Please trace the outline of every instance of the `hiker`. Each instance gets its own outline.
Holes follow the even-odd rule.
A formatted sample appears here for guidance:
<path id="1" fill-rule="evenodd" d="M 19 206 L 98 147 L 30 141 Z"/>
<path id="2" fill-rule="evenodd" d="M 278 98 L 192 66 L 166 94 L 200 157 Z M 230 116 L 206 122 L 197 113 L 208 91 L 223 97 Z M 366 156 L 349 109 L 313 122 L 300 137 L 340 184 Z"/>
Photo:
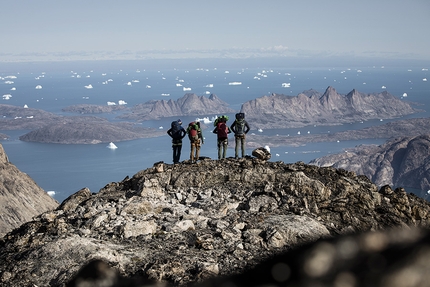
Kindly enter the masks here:
<path id="1" fill-rule="evenodd" d="M 214 125 L 216 126 L 212 132 L 217 134 L 218 159 L 225 158 L 226 158 L 226 154 L 228 145 L 228 134 L 232 132 L 231 131 L 229 127 L 227 126 L 228 116 L 224 115 L 215 120 Z"/>
<path id="2" fill-rule="evenodd" d="M 182 144 L 182 139 L 185 137 L 186 133 L 185 129 L 181 126 L 182 122 L 179 118 L 177 121 L 173 121 L 171 124 L 171 128 L 167 131 L 167 134 L 172 138 L 173 158 L 173 163 L 175 164 L 179 163 L 181 154 Z"/>
<path id="3" fill-rule="evenodd" d="M 239 153 L 239 144 L 241 148 L 241 153 L 242 159 L 245 155 L 245 135 L 249 132 L 250 128 L 246 120 L 245 119 L 245 114 L 241 112 L 242 113 L 238 113 L 235 115 L 236 119 L 230 127 L 233 132 L 235 136 L 235 157 L 237 160 Z"/>
<path id="4" fill-rule="evenodd" d="M 199 121 L 195 122 L 190 122 L 187 128 L 187 133 L 190 140 L 191 151 L 190 152 L 190 159 L 191 163 L 196 163 L 199 158 L 201 144 L 204 144 L 204 139 L 202 133 L 202 132 Z"/>

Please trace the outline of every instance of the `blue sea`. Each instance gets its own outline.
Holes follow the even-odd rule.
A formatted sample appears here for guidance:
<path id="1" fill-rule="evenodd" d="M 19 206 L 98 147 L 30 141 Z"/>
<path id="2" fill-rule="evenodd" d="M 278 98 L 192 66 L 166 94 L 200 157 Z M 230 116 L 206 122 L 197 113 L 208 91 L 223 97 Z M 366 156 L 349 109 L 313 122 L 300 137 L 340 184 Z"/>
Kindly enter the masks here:
<path id="1" fill-rule="evenodd" d="M 205 96 L 215 94 L 236 110 L 246 101 L 274 93 L 295 96 L 305 90 L 314 89 L 322 93 L 331 85 L 341 94 L 346 94 L 354 88 L 363 93 L 378 93 L 385 90 L 402 100 L 417 103 L 425 112 L 402 118 L 430 116 L 430 85 L 429 62 L 368 61 L 364 63 L 333 64 L 323 63 L 302 65 L 297 62 L 289 62 L 285 60 L 199 60 L 165 61 L 150 60 L 133 61 L 0 63 L 0 92 L 2 104 L 35 108 L 67 116 L 74 115 L 61 111 L 67 106 L 79 104 L 124 104 L 130 107 L 151 100 L 175 100 L 189 93 Z M 36 183 L 60 202 L 83 187 L 88 187 L 93 192 L 97 192 L 108 183 L 120 181 L 160 161 L 172 163 L 171 141 L 168 136 L 120 142 L 116 142 L 117 149 L 108 149 L 106 143 L 94 145 L 65 145 L 21 142 L 18 137 L 29 131 L 16 131 L 0 130 L 11 137 L 1 142 L 11 162 L 34 179 Z M 370 140 L 309 144 L 298 147 L 271 147 L 272 161 L 291 163 L 299 161 L 308 162 L 313 159 L 361 144 L 382 144 L 384 140 Z M 383 124 L 390 120 L 374 120 L 361 123 L 353 123 L 339 126 L 321 127 L 308 127 L 297 129 L 265 130 L 261 132 L 251 128 L 253 134 L 274 135 L 336 132 L 348 129 L 356 129 Z M 215 135 L 206 130 L 201 155 L 215 159 L 217 155 Z M 167 130 L 173 118 L 166 118 L 161 120 L 141 122 L 142 126 Z M 189 145 L 185 140 L 181 160 L 189 158 Z M 119 114 L 97 114 L 115 122 Z M 194 120 L 194 117 L 181 117 L 184 123 Z M 210 118 L 219 113 L 214 111 L 206 116 Z M 234 149 L 229 149 L 228 156 L 234 156 Z"/>

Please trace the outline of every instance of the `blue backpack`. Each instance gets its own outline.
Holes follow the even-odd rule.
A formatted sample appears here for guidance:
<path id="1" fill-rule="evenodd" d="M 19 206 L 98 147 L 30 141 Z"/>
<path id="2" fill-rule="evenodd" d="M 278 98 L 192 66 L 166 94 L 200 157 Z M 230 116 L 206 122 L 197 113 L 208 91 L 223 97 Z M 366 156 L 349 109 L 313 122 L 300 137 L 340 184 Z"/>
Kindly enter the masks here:
<path id="1" fill-rule="evenodd" d="M 172 138 L 177 140 L 180 139 L 181 139 L 181 125 L 177 122 L 179 121 L 173 121 L 171 124 L 171 130 Z"/>

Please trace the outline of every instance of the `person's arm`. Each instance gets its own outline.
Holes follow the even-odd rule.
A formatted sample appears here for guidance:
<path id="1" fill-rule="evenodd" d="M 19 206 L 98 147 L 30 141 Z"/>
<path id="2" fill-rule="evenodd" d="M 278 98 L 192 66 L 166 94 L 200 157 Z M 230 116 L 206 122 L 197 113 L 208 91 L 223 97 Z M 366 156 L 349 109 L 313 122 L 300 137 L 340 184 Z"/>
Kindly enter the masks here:
<path id="1" fill-rule="evenodd" d="M 213 133 L 217 134 L 217 127 L 215 127 L 213 131 Z"/>
<path id="2" fill-rule="evenodd" d="M 247 121 L 245 121 L 245 129 L 244 133 L 247 134 L 249 132 L 250 128 L 249 123 L 248 125 Z"/>
<path id="3" fill-rule="evenodd" d="M 230 127 L 231 130 L 235 133 L 236 133 L 235 127 L 236 121 L 234 121 Z"/>
<path id="4" fill-rule="evenodd" d="M 173 130 L 169 129 L 167 132 L 168 135 L 173 138 L 171 132 Z"/>

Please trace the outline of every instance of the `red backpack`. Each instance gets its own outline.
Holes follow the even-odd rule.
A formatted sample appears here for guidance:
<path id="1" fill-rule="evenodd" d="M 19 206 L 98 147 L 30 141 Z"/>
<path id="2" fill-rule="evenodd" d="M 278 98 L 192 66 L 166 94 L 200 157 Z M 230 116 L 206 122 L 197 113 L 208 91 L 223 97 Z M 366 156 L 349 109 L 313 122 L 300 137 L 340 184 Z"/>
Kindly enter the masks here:
<path id="1" fill-rule="evenodd" d="M 218 138 L 228 138 L 228 128 L 225 122 L 219 122 L 217 125 L 217 132 Z"/>

